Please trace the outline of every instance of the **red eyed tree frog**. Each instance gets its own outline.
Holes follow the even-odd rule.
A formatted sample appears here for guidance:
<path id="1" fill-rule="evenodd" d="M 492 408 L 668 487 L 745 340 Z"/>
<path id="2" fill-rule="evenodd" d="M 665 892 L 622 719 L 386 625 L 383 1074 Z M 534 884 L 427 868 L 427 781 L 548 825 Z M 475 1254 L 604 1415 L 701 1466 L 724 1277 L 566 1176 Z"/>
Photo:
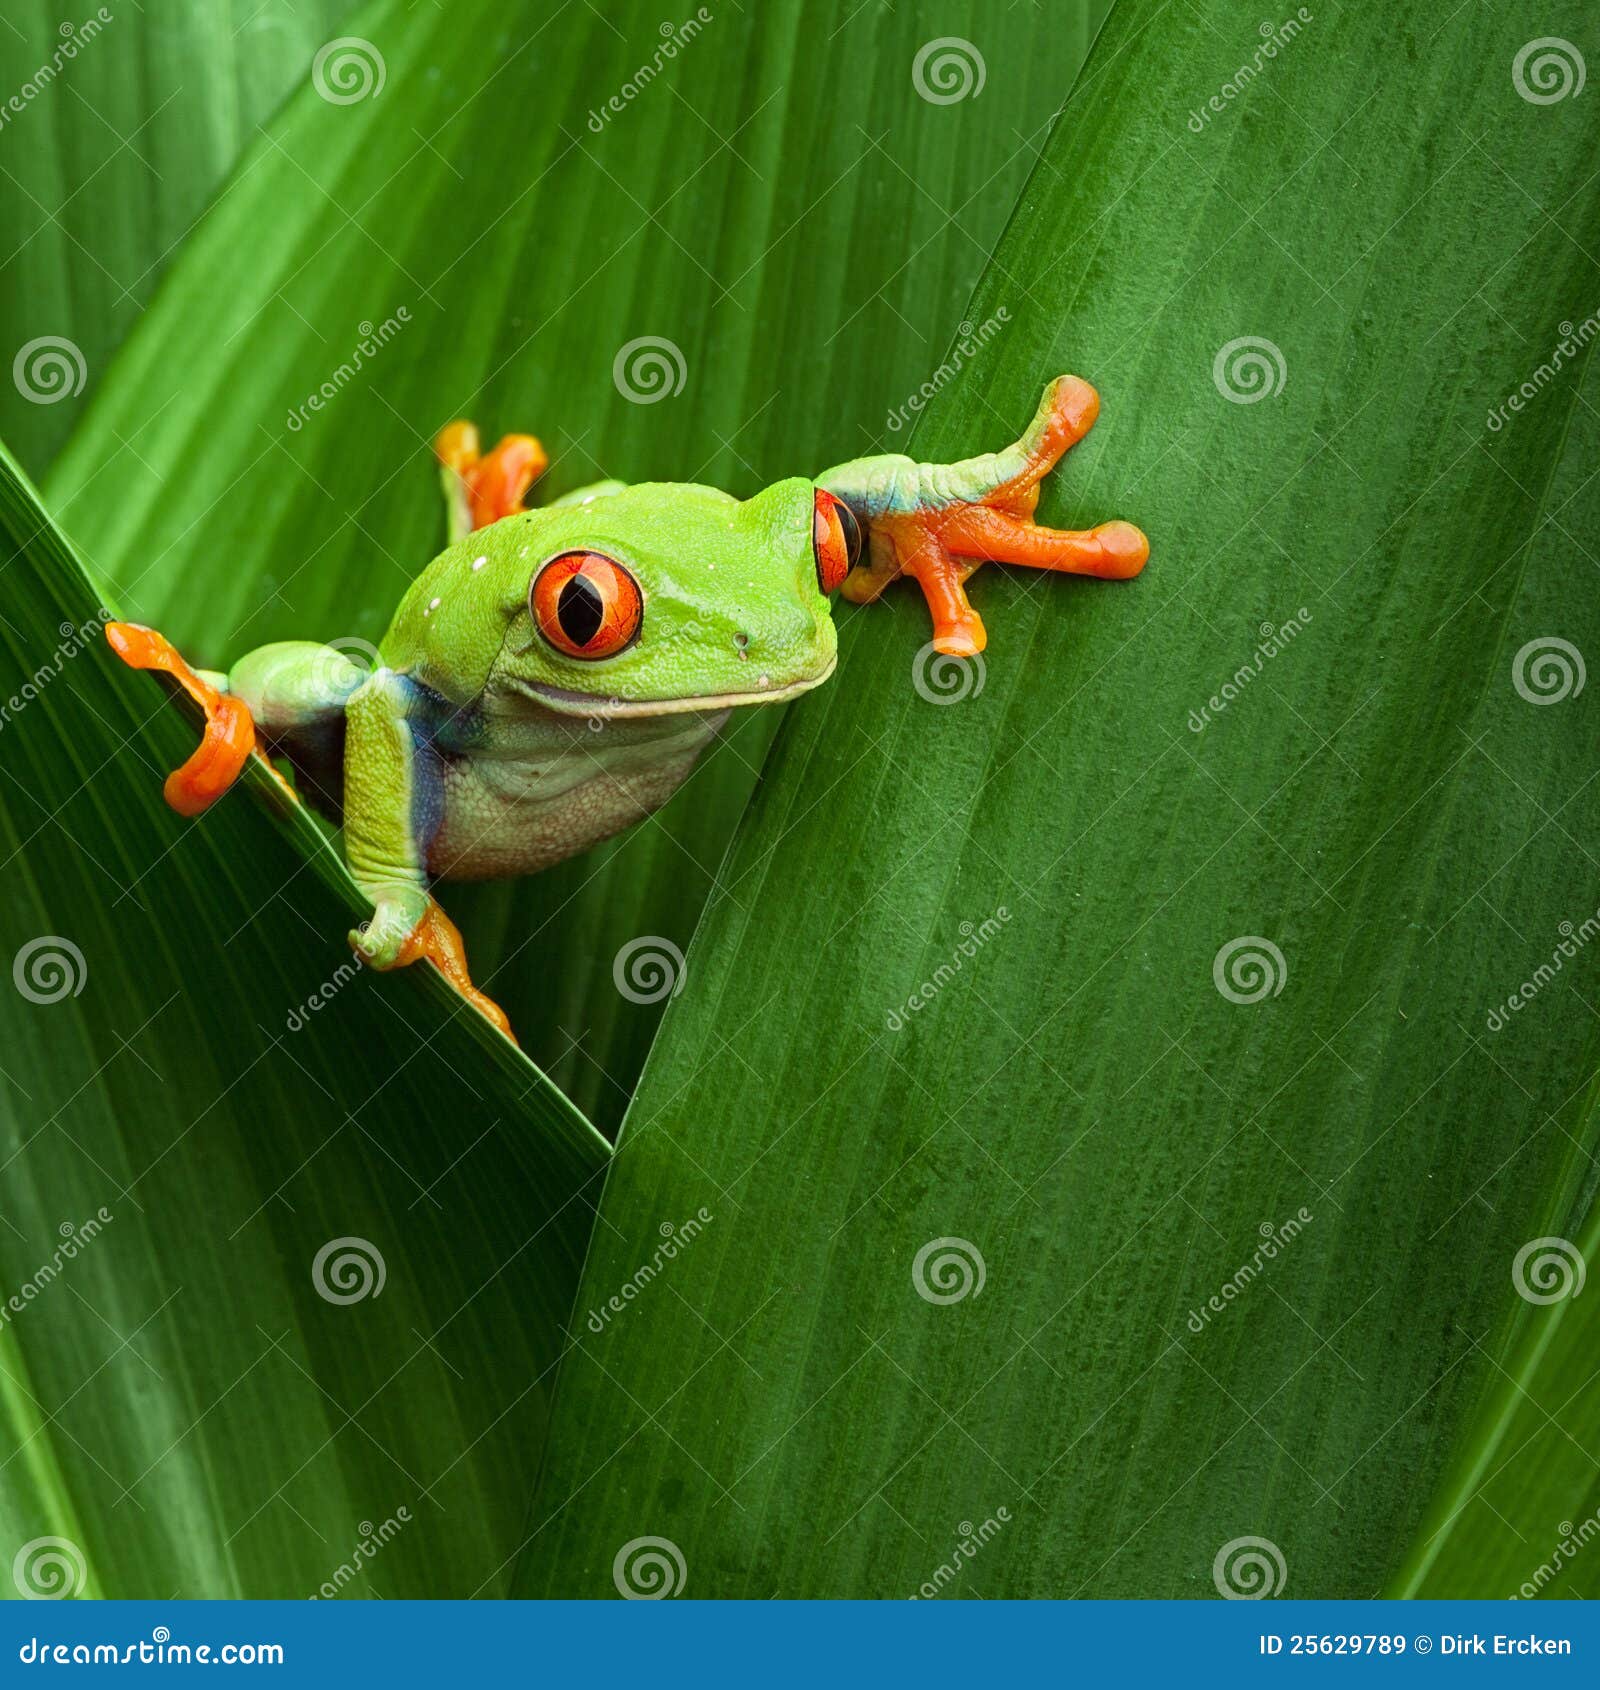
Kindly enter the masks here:
<path id="1" fill-rule="evenodd" d="M 437 437 L 451 541 L 405 593 L 370 672 L 337 648 L 303 640 L 270 644 L 243 655 L 226 674 L 193 671 L 161 635 L 132 623 L 109 624 L 109 643 L 129 665 L 166 671 L 205 708 L 203 744 L 166 782 L 166 800 L 182 814 L 196 815 L 228 789 L 253 751 L 288 759 L 301 795 L 342 822 L 348 867 L 376 909 L 349 940 L 369 965 L 385 970 L 426 958 L 509 1035 L 505 1014 L 471 983 L 459 933 L 429 892 L 434 881 L 524 875 L 601 842 L 656 809 L 679 787 L 732 708 L 788 700 L 826 681 L 837 661 L 831 595 L 867 603 L 902 573 L 918 582 L 933 616 L 935 649 L 963 657 L 982 651 L 986 635 L 963 584 L 984 559 L 1115 579 L 1137 575 L 1149 555 L 1144 534 L 1120 520 L 1081 533 L 1047 529 L 1032 522 L 1041 478 L 1095 422 L 1099 400 L 1089 383 L 1066 375 L 1051 382 L 1025 435 L 1009 449 L 941 466 L 890 454 L 848 461 L 815 478 L 782 480 L 744 501 L 698 484 L 596 484 L 529 511 L 523 501 L 547 460 L 536 438 L 514 434 L 483 455 L 472 425 L 454 422 Z"/>

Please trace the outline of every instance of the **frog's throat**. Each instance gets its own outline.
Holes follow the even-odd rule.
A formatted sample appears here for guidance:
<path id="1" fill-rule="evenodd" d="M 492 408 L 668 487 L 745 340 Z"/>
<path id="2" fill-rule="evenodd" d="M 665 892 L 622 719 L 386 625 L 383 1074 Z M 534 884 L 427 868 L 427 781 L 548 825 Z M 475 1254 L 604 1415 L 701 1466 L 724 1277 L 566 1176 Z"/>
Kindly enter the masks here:
<path id="1" fill-rule="evenodd" d="M 784 686 L 753 691 L 650 700 L 630 700 L 586 694 L 519 678 L 511 684 L 559 715 L 613 719 L 724 710 L 734 707 L 784 702 L 819 686 L 833 675 L 837 661 L 835 656 L 819 674 Z"/>

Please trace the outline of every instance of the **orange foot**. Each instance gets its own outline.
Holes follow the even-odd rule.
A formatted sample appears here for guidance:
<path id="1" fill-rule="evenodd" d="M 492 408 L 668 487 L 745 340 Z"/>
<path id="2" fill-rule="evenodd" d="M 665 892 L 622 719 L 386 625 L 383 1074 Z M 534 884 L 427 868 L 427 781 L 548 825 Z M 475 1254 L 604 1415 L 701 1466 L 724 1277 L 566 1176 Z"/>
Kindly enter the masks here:
<path id="1" fill-rule="evenodd" d="M 192 669 L 164 636 L 142 625 L 112 621 L 106 628 L 108 642 L 119 657 L 133 668 L 162 670 L 172 676 L 205 711 L 206 723 L 200 746 L 185 763 L 166 778 L 163 795 L 171 808 L 184 816 L 198 816 L 232 787 L 257 742 L 251 713 L 243 700 L 220 692 Z"/>
<path id="2" fill-rule="evenodd" d="M 870 556 L 845 579 L 843 595 L 855 603 L 872 602 L 902 573 L 918 581 L 933 619 L 935 650 L 969 657 L 983 651 L 987 637 L 981 620 L 967 599 L 965 583 L 984 560 L 1118 580 L 1139 574 L 1149 556 L 1149 543 L 1140 529 L 1125 521 L 1110 521 L 1087 531 L 1062 531 L 1033 522 L 1041 478 L 1092 428 L 1100 406 L 1095 388 L 1080 378 L 1063 375 L 1047 386 L 1034 420 L 1022 438 L 1007 450 L 949 465 L 916 465 L 906 458 L 863 459 L 822 476 L 820 484 L 864 512 L 871 540 Z"/>
<path id="3" fill-rule="evenodd" d="M 510 515 L 521 513 L 528 490 L 548 465 L 548 457 L 538 438 L 524 434 L 505 435 L 487 455 L 481 454 L 478 430 L 469 421 L 459 420 L 448 424 L 436 437 L 433 448 L 444 469 L 452 541 Z"/>
<path id="4" fill-rule="evenodd" d="M 420 960 L 430 961 L 461 996 L 501 1030 L 513 1043 L 517 1043 L 507 1016 L 497 1003 L 473 985 L 468 969 L 463 941 L 459 930 L 437 902 L 430 897 L 426 911 L 401 947 L 394 966 L 406 966 Z"/>

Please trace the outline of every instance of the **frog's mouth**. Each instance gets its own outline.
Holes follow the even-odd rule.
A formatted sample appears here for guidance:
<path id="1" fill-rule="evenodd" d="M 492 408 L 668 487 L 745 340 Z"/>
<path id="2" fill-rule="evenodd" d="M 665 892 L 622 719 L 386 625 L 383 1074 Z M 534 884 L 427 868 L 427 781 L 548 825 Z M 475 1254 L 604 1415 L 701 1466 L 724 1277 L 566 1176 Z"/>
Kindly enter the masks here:
<path id="1" fill-rule="evenodd" d="M 742 706 L 784 702 L 817 687 L 833 675 L 838 660 L 834 655 L 819 674 L 792 683 L 753 691 L 641 700 L 630 700 L 574 691 L 535 681 L 516 679 L 510 684 L 558 714 L 606 719 L 619 719 L 684 713 L 720 711 Z"/>

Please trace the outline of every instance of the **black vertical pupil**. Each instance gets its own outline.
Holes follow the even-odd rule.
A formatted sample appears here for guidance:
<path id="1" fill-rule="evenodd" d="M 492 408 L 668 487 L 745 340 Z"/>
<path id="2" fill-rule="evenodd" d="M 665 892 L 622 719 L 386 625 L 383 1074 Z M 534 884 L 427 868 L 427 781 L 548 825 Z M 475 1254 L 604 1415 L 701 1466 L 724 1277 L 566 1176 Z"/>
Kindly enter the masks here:
<path id="1" fill-rule="evenodd" d="M 862 541 L 861 529 L 854 513 L 850 506 L 842 501 L 837 501 L 836 508 L 845 542 L 848 562 L 851 568 L 854 568 L 860 556 Z"/>
<path id="2" fill-rule="evenodd" d="M 557 617 L 562 631 L 573 644 L 580 647 L 587 645 L 599 631 L 604 618 L 604 602 L 598 587 L 585 575 L 575 574 L 563 585 L 557 600 Z"/>

